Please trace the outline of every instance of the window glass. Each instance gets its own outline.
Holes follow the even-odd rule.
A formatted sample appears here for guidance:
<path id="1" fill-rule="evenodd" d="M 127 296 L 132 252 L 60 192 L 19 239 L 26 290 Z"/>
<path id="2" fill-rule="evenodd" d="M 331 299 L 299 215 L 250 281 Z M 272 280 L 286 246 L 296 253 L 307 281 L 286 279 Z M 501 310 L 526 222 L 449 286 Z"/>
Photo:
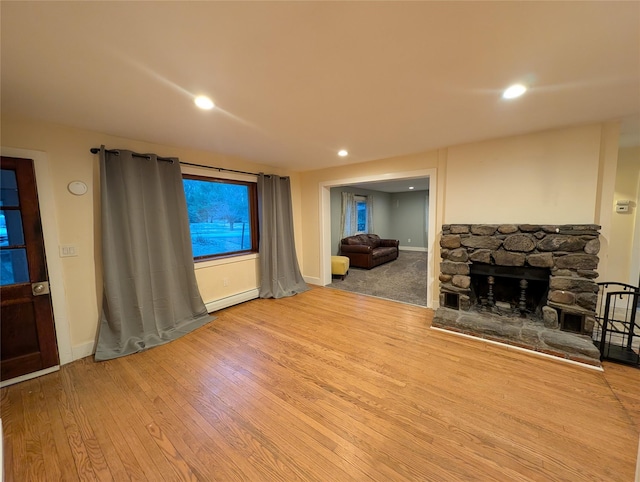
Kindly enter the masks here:
<path id="1" fill-rule="evenodd" d="M 16 174 L 14 170 L 2 169 L 0 175 L 0 206 L 8 209 L 0 209 L 0 248 L 0 282 L 1 286 L 29 282 L 29 275 L 21 215 L 19 208 L 19 200 Z"/>
<path id="2" fill-rule="evenodd" d="M 357 233 L 367 233 L 367 206 L 366 197 L 356 196 L 357 227 Z"/>
<path id="3" fill-rule="evenodd" d="M 257 226 L 256 187 L 254 183 L 184 175 L 183 179 L 188 211 L 194 259 L 199 260 L 257 251 Z"/>
<path id="4" fill-rule="evenodd" d="M 8 246 L 9 244 L 8 237 L 8 233 L 6 225 L 6 221 L 5 216 L 3 211 L 0 211 L 0 246 Z"/>
<path id="5" fill-rule="evenodd" d="M 27 260 L 25 248 L 20 248 L 16 249 L 7 249 L 0 251 L 0 285 L 4 286 L 6 285 L 29 282 L 29 277 Z"/>
<path id="6" fill-rule="evenodd" d="M 24 235 L 22 227 L 21 210 L 0 210 L 0 246 L 9 246 L 24 245 Z"/>
<path id="7" fill-rule="evenodd" d="M 2 206 L 10 206 L 15 207 L 19 205 L 17 182 L 15 171 L 7 169 L 2 169 L 0 173 L 0 187 L 1 191 L 0 196 Z"/>

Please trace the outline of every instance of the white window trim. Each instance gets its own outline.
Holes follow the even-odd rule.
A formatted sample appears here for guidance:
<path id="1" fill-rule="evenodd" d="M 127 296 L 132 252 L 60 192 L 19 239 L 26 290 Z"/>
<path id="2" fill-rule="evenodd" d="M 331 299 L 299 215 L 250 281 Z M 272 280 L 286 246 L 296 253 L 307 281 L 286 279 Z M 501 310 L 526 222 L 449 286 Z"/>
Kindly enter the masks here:
<path id="1" fill-rule="evenodd" d="M 231 256 L 224 258 L 220 258 L 202 261 L 194 261 L 194 268 L 196 271 L 200 269 L 209 268 L 215 266 L 228 265 L 236 263 L 243 262 L 249 260 L 258 259 L 259 257 L 258 253 L 250 253 L 250 254 Z"/>

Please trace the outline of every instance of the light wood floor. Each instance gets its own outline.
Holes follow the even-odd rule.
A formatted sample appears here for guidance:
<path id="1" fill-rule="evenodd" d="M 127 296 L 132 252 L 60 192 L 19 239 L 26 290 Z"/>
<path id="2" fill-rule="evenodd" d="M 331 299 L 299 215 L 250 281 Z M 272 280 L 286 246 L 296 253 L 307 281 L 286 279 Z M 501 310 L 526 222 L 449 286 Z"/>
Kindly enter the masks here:
<path id="1" fill-rule="evenodd" d="M 75 480 L 144 480 L 341 481 L 564 480 L 633 481 L 640 428 L 640 370 L 607 364 L 610 375 L 430 330 L 431 310 L 326 288 L 316 288 L 294 297 L 280 300 L 256 300 L 215 313 L 218 320 L 172 343 L 117 360 L 95 363 L 90 357 L 65 366 L 59 372 L 1 390 L 1 409 L 4 432 L 6 481 Z"/>

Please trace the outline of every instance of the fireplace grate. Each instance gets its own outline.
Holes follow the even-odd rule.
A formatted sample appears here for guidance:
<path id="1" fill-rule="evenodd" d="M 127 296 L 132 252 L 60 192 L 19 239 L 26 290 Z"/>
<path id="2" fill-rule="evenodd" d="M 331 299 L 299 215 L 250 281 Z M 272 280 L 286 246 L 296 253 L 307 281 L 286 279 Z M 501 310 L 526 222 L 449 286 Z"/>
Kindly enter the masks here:
<path id="1" fill-rule="evenodd" d="M 523 318 L 542 319 L 542 307 L 546 304 L 549 287 L 549 279 L 550 271 L 546 269 L 523 267 L 510 267 L 472 264 L 470 268 L 471 301 L 473 305 L 482 310 L 488 310 L 493 312 L 510 313 Z"/>
<path id="2" fill-rule="evenodd" d="M 607 283 L 599 283 L 598 304 L 596 319 L 596 326 L 593 333 L 594 344 L 599 348 L 602 358 L 613 361 L 640 367 L 640 323 L 636 320 L 640 319 L 640 288 L 622 283 L 605 282 Z"/>

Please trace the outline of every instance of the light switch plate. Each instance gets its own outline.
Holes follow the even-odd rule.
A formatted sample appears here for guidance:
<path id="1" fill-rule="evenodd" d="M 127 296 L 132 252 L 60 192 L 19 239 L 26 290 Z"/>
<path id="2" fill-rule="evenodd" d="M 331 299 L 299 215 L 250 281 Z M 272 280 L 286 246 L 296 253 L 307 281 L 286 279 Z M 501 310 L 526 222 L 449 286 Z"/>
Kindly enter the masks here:
<path id="1" fill-rule="evenodd" d="M 59 248 L 59 253 L 60 257 L 73 257 L 78 256 L 78 250 L 76 245 L 60 245 Z"/>

